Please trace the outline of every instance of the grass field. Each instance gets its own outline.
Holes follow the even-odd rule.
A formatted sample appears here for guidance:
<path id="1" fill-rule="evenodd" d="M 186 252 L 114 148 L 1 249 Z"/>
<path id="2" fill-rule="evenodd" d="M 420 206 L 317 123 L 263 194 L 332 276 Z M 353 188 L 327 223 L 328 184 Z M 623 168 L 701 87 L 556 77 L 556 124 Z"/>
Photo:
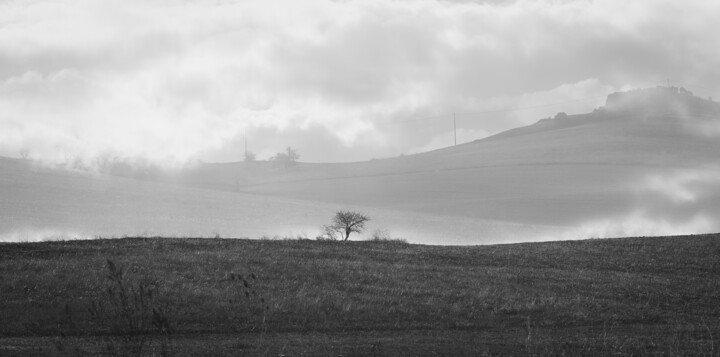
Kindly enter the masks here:
<path id="1" fill-rule="evenodd" d="M 720 355 L 720 235 L 573 241 L 466 247 L 428 246 L 388 241 L 335 242 L 307 240 L 259 240 L 155 238 L 0 244 L 0 355 L 122 355 L 395 356 L 558 355 Z"/>

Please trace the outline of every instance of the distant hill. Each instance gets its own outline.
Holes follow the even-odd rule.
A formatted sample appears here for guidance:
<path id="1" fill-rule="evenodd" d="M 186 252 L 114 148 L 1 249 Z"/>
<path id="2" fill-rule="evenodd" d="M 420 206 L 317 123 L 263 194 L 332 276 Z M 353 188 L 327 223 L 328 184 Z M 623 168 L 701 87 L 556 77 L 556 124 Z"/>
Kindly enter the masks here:
<path id="1" fill-rule="evenodd" d="M 658 87 L 647 89 L 643 89 L 626 92 L 618 92 L 610 94 L 607 99 L 605 109 L 611 113 L 638 115 L 650 118 L 667 117 L 686 119 L 717 118 L 720 113 L 720 104 L 713 102 L 711 98 L 705 99 L 694 96 L 692 92 L 683 88 L 671 87 Z"/>
<path id="2" fill-rule="evenodd" d="M 663 233 L 688 233 L 719 228 L 714 218 L 720 216 L 720 154 L 720 105 L 710 100 L 695 97 L 690 92 L 673 88 L 652 88 L 609 95 L 605 106 L 587 114 L 567 115 L 563 113 L 529 126 L 511 130 L 471 143 L 414 155 L 349 164 L 302 164 L 290 169 L 277 169 L 268 164 L 236 164 L 208 165 L 186 176 L 186 184 L 342 204 L 366 206 L 540 225 L 576 227 L 581 234 L 602 236 L 627 233 L 656 234 L 655 229 L 674 230 Z M 230 176 L 235 178 L 235 184 L 228 183 Z M 677 201 L 680 196 L 689 197 L 682 202 Z"/>
<path id="3" fill-rule="evenodd" d="M 587 114 L 571 115 L 560 113 L 553 118 L 542 119 L 533 125 L 512 129 L 495 135 L 483 140 L 496 140 L 521 135 L 536 133 L 544 131 L 564 129 L 604 121 L 619 120 L 649 122 L 647 121 L 663 122 L 670 125 L 673 121 L 688 121 L 716 123 L 720 124 L 720 104 L 708 99 L 699 98 L 683 88 L 669 87 L 657 87 L 646 89 L 640 89 L 627 92 L 616 92 L 608 95 L 605 106 Z"/>
<path id="4" fill-rule="evenodd" d="M 91 217 L 94 212 L 103 212 L 98 221 L 112 221 L 111 216 L 124 217 L 114 228 L 133 221 L 133 201 L 122 196 L 141 188 L 142 224 L 136 225 L 152 232 L 164 232 L 173 225 L 205 233 L 221 226 L 221 232 L 266 232 L 270 234 L 306 234 L 313 236 L 334 209 L 355 209 L 370 213 L 374 228 L 384 229 L 415 242 L 461 244 L 636 235 L 670 235 L 720 231 L 720 104 L 697 97 L 683 89 L 653 88 L 609 95 L 605 106 L 585 114 L 569 115 L 562 113 L 534 124 L 461 145 L 413 155 L 354 163 L 277 165 L 270 162 L 207 164 L 171 173 L 146 171 L 132 179 L 102 175 L 70 180 L 76 196 L 86 198 L 68 206 Z M 66 190 L 54 183 L 52 173 L 17 170 L 13 175 L 28 176 L 33 180 L 0 181 L 0 202 L 14 202 L 22 207 L 28 202 L 13 185 L 20 183 L 52 188 L 46 196 L 64 198 Z M 56 218 L 67 213 L 41 209 L 51 222 L 74 222 L 60 226 L 83 226 L 78 218 Z M 32 218 L 33 206 L 18 219 L 2 221 L 10 228 L 23 221 L 42 226 L 42 220 Z M 117 208 L 78 209 L 99 197 Z M 106 185 L 120 192 L 116 197 L 91 188 Z M 166 222 L 163 229 L 151 229 L 157 221 Z M 3 170 L 15 164 L 0 160 Z M 163 195 L 155 195 L 148 187 L 156 187 Z M 153 213 L 164 218 L 153 220 Z"/>

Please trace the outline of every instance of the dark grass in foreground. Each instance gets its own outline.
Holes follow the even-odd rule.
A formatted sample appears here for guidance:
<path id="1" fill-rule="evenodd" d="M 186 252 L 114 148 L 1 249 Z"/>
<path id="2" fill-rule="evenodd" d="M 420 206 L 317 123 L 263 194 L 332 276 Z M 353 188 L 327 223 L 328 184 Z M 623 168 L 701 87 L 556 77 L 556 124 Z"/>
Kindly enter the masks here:
<path id="1" fill-rule="evenodd" d="M 70 355 L 85 354 L 318 356 L 407 355 L 689 355 L 719 356 L 720 346 L 720 234 L 703 236 L 574 241 L 470 247 L 423 246 L 391 242 L 280 241 L 217 239 L 125 239 L 9 244 L 0 244 L 0 355 Z M 123 272 L 120 284 L 113 280 L 108 260 Z M 136 331 L 124 321 L 135 315 Z M 128 297 L 124 306 L 120 295 L 124 288 Z"/>

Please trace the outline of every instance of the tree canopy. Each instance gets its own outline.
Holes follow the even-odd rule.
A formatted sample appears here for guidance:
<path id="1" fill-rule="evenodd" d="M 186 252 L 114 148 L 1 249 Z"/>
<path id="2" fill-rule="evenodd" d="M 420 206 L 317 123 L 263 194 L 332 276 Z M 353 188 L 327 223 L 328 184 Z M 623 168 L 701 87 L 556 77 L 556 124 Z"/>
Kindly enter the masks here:
<path id="1" fill-rule="evenodd" d="M 323 227 L 324 234 L 331 239 L 338 239 L 338 235 L 341 240 L 347 241 L 351 233 L 362 233 L 365 228 L 365 223 L 369 221 L 369 217 L 361 213 L 353 211 L 338 211 L 333 218 L 332 224 L 328 226 Z"/>

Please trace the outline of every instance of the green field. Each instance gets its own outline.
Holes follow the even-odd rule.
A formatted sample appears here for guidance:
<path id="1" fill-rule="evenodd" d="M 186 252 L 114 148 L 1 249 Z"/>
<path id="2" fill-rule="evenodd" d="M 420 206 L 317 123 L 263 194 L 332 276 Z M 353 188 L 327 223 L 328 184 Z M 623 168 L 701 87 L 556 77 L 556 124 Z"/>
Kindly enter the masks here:
<path id="1" fill-rule="evenodd" d="M 389 241 L 334 242 L 307 240 L 260 240 L 151 238 L 0 244 L 0 355 L 131 355 L 141 346 L 141 355 L 362 356 L 593 355 L 720 355 L 720 235 L 697 236 L 611 239 L 462 247 L 416 245 Z M 113 276 L 108 260 L 117 268 Z"/>

